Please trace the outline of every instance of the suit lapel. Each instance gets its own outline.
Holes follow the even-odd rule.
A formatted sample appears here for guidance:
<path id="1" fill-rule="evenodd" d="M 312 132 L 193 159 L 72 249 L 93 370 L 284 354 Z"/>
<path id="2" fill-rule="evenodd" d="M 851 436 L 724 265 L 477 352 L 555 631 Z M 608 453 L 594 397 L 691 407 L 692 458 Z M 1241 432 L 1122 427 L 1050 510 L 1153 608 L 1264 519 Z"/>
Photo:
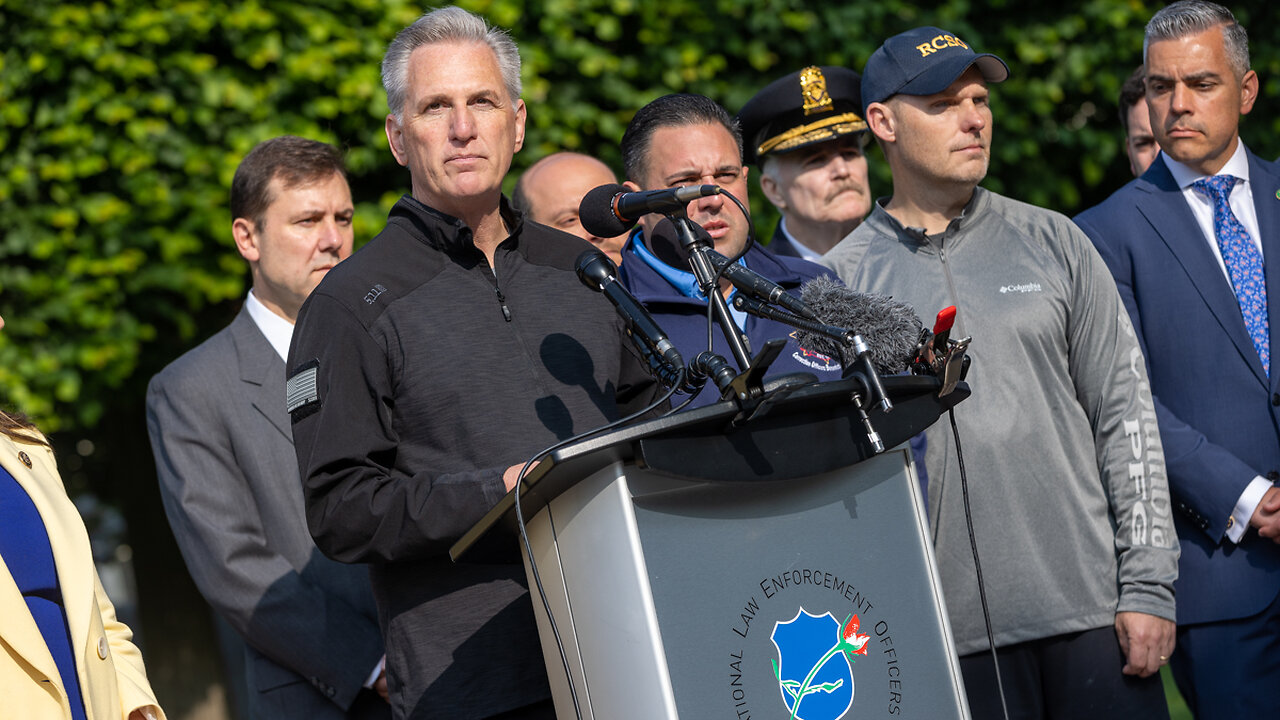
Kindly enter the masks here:
<path id="1" fill-rule="evenodd" d="M 285 365 L 251 317 L 246 309 L 242 309 L 231 325 L 231 333 L 235 344 L 242 386 L 249 394 L 253 407 L 260 412 L 292 443 L 291 426 L 286 408 Z"/>
<path id="2" fill-rule="evenodd" d="M 1137 207 L 1154 229 L 1184 270 L 1227 336 L 1261 383 L 1267 385 L 1266 374 L 1243 321 L 1235 294 L 1208 245 L 1209 239 L 1205 238 L 1184 197 L 1160 155 L 1136 187 L 1146 194 L 1139 196 Z M 1169 322 L 1178 322 L 1176 318 L 1169 318 Z"/>
<path id="3" fill-rule="evenodd" d="M 1275 164 L 1264 162 L 1249 152 L 1250 179 L 1263 249 L 1264 271 L 1266 279 L 1269 326 L 1269 339 L 1272 357 L 1272 367 L 1270 386 L 1273 392 L 1280 390 L 1280 369 L 1276 363 L 1276 352 L 1280 345 L 1280 175 Z"/>
<path id="4" fill-rule="evenodd" d="M 771 239 L 768 249 L 775 254 L 795 257 L 799 257 L 799 254 L 792 245 L 791 241 L 787 239 L 782 229 L 782 221 L 779 220 Z"/>

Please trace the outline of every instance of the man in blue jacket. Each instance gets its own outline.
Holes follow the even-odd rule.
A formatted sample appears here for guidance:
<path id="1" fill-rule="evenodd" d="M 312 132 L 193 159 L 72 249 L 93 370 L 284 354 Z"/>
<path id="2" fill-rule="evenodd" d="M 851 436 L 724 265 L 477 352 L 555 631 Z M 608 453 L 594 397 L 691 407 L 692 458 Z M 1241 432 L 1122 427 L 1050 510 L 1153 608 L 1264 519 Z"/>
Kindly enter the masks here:
<path id="1" fill-rule="evenodd" d="M 650 190 L 687 185 L 714 184 L 746 203 L 748 168 L 742 163 L 742 138 L 739 128 L 725 109 L 702 95 L 672 94 L 657 99 L 640 109 L 629 124 L 621 143 L 628 189 Z M 668 334 L 687 361 L 707 349 L 707 303 L 669 231 L 664 233 L 655 215 L 647 215 L 627 242 L 618 276 Z M 813 373 L 820 381 L 841 377 L 839 361 L 799 346 L 791 326 L 733 311 L 734 321 L 747 337 L 753 353 L 773 338 L 786 339 L 786 345 L 766 376 L 800 372 Z M 731 258 L 747 245 L 749 221 L 732 201 L 719 195 L 692 201 L 687 216 L 707 232 L 719 253 Z M 797 258 L 777 256 L 755 243 L 742 258 L 747 267 L 798 296 L 800 284 L 830 272 L 813 263 Z M 730 360 L 734 359 L 720 327 L 712 330 L 712 350 Z M 718 399 L 714 387 L 703 389 L 690 406 L 706 405 Z M 727 283 L 721 286 L 727 299 L 733 295 Z"/>

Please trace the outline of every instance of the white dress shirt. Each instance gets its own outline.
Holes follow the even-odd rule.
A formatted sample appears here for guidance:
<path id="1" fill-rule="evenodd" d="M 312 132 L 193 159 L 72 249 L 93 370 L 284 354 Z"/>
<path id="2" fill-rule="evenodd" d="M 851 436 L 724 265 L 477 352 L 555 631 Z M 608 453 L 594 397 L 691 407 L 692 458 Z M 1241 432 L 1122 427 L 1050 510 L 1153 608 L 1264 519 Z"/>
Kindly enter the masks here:
<path id="1" fill-rule="evenodd" d="M 1208 177 L 1174 160 L 1162 152 L 1166 163 L 1175 181 L 1178 185 L 1225 277 L 1230 283 L 1230 278 L 1214 231 L 1213 218 L 1213 204 L 1210 196 L 1197 190 L 1192 186 L 1196 181 Z M 1234 154 L 1217 174 L 1234 176 L 1240 179 L 1233 187 L 1229 197 L 1229 203 L 1233 212 L 1246 230 L 1261 256 L 1262 250 L 1260 228 L 1252 196 L 1247 155 L 1244 143 L 1240 141 Z"/>
<path id="2" fill-rule="evenodd" d="M 815 263 L 820 261 L 822 255 L 816 252 L 804 244 L 795 239 L 787 230 L 785 216 L 780 222 L 780 227 L 784 240 L 790 243 L 801 258 Z"/>
<path id="3" fill-rule="evenodd" d="M 251 288 L 248 293 L 245 305 L 251 317 L 276 352 L 286 364 L 292 335 L 294 324 L 268 308 L 260 301 L 256 297 Z"/>
<path id="4" fill-rule="evenodd" d="M 1213 215 L 1213 203 L 1210 196 L 1195 189 L 1192 184 L 1206 176 L 1173 159 L 1162 151 L 1165 162 L 1195 218 L 1229 286 L 1231 282 L 1214 230 Z M 1262 251 L 1260 228 L 1250 186 L 1248 158 L 1244 143 L 1240 140 L 1233 155 L 1217 174 L 1239 177 L 1232 189 L 1228 199 L 1232 211 L 1248 233 L 1261 257 Z M 1248 528 L 1251 517 L 1272 483 L 1261 476 L 1255 476 L 1237 501 L 1226 534 L 1233 543 L 1239 543 Z"/>

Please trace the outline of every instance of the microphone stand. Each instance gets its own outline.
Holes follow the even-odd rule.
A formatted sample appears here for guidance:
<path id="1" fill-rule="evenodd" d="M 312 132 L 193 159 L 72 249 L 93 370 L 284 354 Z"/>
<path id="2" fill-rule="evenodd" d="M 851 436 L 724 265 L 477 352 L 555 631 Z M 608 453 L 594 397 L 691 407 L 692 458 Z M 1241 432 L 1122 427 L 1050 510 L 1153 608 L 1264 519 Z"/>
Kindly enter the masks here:
<path id="1" fill-rule="evenodd" d="M 765 393 L 763 378 L 768 368 L 778 356 L 784 344 L 781 340 L 770 340 L 753 359 L 748 339 L 734 321 L 724 298 L 716 282 L 719 273 L 710 254 L 711 244 L 697 235 L 685 211 L 681 210 L 666 215 L 675 228 L 680 243 L 689 256 L 690 264 L 700 289 L 707 297 L 714 317 L 718 320 L 736 362 L 742 372 L 728 384 L 721 384 L 725 376 L 722 371 L 716 378 L 722 399 L 735 399 L 741 411 L 734 423 L 754 418 L 767 410 L 771 403 Z"/>
<path id="2" fill-rule="evenodd" d="M 892 411 L 893 405 L 870 358 L 869 347 L 861 336 L 853 331 L 800 317 L 789 312 L 772 307 L 757 299 L 739 293 L 734 300 L 734 305 L 739 309 L 754 315 L 771 319 L 830 338 L 853 348 L 859 366 L 852 375 L 860 377 L 871 395 L 871 400 L 887 413 Z"/>
<path id="3" fill-rule="evenodd" d="M 692 269 L 701 291 L 708 296 L 715 318 L 719 321 L 738 367 L 745 370 L 750 367 L 752 359 L 748 346 L 748 340 L 733 320 L 726 302 L 715 282 L 717 274 L 714 264 L 706 251 L 710 250 L 709 244 L 697 237 L 685 212 L 681 210 L 667 215 L 673 224 L 682 247 L 688 252 Z"/>
<path id="4" fill-rule="evenodd" d="M 857 367 L 850 375 L 860 380 L 871 402 L 878 405 L 884 413 L 892 412 L 893 406 L 870 358 L 869 348 L 861 336 L 849 330 L 807 319 L 769 305 L 757 299 L 738 293 L 733 300 L 736 308 L 758 316 L 776 320 L 795 327 L 828 337 L 853 348 L 857 361 Z M 885 450 L 883 440 L 874 427 L 863 405 L 861 397 L 855 391 L 851 399 L 874 452 L 878 454 Z"/>
<path id="5" fill-rule="evenodd" d="M 690 264 L 701 291 L 707 295 L 714 317 L 718 319 L 738 366 L 744 370 L 727 387 L 721 383 L 722 375 L 716 379 L 723 398 L 734 397 L 742 411 L 739 416 L 749 419 L 765 412 L 772 402 L 763 389 L 763 374 L 780 353 L 785 342 L 772 339 L 753 360 L 749 350 L 748 340 L 733 320 L 727 304 L 716 283 L 718 276 L 711 243 L 698 237 L 684 209 L 666 214 L 673 225 L 682 247 L 689 254 Z M 860 380 L 868 396 L 886 413 L 892 411 L 893 406 L 870 359 L 869 348 L 861 336 L 848 330 L 824 324 L 778 309 L 740 292 L 735 295 L 734 306 L 758 316 L 772 318 L 793 326 L 828 336 L 854 348 L 858 366 L 851 375 Z M 854 393 L 851 399 L 859 415 L 873 449 L 877 454 L 885 449 L 881 438 L 871 423 L 858 394 Z M 776 391 L 789 393 L 796 388 L 783 386 Z"/>

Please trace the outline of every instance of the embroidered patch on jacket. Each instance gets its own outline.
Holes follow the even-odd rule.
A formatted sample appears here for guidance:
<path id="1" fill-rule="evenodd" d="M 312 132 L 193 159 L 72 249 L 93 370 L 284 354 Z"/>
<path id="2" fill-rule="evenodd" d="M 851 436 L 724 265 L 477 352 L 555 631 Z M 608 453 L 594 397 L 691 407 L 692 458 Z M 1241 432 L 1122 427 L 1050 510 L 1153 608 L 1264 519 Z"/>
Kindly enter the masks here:
<path id="1" fill-rule="evenodd" d="M 294 423 L 319 410 L 321 405 L 317 381 L 319 364 L 318 359 L 313 359 L 294 370 L 289 376 L 286 386 L 286 396 L 287 408 Z"/>
<path id="2" fill-rule="evenodd" d="M 838 360 L 827 355 L 803 347 L 799 343 L 796 332 L 792 332 L 789 336 L 796 343 L 797 351 L 792 356 L 799 364 L 812 369 L 824 372 L 841 372 L 842 368 Z"/>

